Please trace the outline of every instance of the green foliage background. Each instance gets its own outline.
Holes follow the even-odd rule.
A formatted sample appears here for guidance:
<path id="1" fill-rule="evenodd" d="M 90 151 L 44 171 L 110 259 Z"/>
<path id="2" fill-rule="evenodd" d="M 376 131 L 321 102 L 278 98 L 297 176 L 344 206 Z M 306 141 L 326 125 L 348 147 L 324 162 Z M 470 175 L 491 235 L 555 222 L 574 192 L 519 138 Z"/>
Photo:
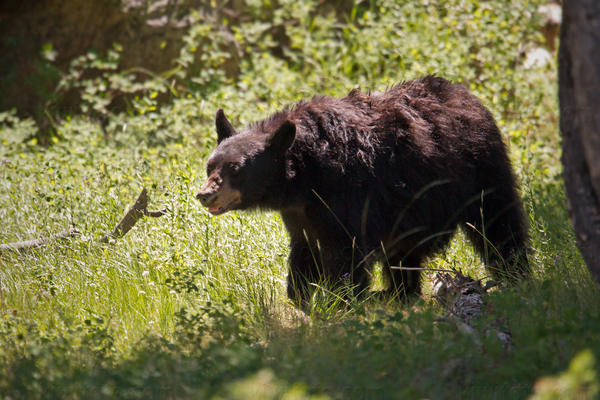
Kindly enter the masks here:
<path id="1" fill-rule="evenodd" d="M 0 253 L 0 395 L 4 398 L 324 398 L 523 398 L 532 393 L 536 379 L 563 371 L 578 352 L 587 349 L 570 370 L 535 387 L 537 396 L 565 393 L 590 399 L 599 394 L 594 362 L 600 353 L 600 297 L 577 251 L 567 217 L 560 165 L 555 63 L 526 69 L 523 65 L 528 50 L 543 44 L 537 7 L 541 1 L 498 0 L 482 2 L 470 0 L 396 2 L 387 0 L 358 2 L 344 12 L 319 8 L 321 2 L 289 0 L 270 1 L 244 0 L 252 19 L 229 28 L 243 52 L 238 79 L 228 79 L 221 68 L 228 54 L 220 50 L 223 32 L 197 16 L 173 69 L 162 74 L 118 70 L 119 44 L 106 55 L 90 54 L 75 60 L 57 90 L 78 90 L 82 99 L 80 112 L 56 120 L 50 148 L 37 147 L 35 123 L 9 112 L 0 115 L 0 243 L 45 236 L 75 224 L 83 236 L 24 254 Z M 222 107 L 238 127 L 263 118 L 286 104 L 318 94 L 341 96 L 359 85 L 363 90 L 376 90 L 427 74 L 438 74 L 468 87 L 492 110 L 509 146 L 520 179 L 531 229 L 534 278 L 518 287 L 489 293 L 490 316 L 479 323 L 477 334 L 482 342 L 435 321 L 445 311 L 428 295 L 409 305 L 375 298 L 343 304 L 334 294 L 318 290 L 309 317 L 298 312 L 285 300 L 287 237 L 278 214 L 230 213 L 219 218 L 210 216 L 193 197 L 204 178 L 204 161 L 217 141 L 213 130 L 215 110 Z M 168 216 L 141 221 L 125 238 L 105 247 L 96 240 L 113 228 L 142 186 L 150 189 L 151 208 L 168 208 Z M 460 233 L 448 249 L 429 261 L 430 267 L 458 268 L 485 279 L 481 263 Z M 513 334 L 514 349 L 507 350 L 486 330 L 488 321 L 498 317 Z M 107 105 L 119 95 L 126 100 L 126 112 L 115 113 Z M 274 33 L 284 31 L 287 42 L 283 47 Z M 197 56 L 203 68 L 190 68 Z M 97 71 L 93 78 L 85 78 L 88 69 Z"/>

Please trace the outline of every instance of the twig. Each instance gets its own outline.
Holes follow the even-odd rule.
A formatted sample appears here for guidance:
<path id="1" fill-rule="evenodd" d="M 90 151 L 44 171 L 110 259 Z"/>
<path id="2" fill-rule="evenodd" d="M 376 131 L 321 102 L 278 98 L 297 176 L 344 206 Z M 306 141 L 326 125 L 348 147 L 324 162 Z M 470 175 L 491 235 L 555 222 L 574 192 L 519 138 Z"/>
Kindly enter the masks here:
<path id="1" fill-rule="evenodd" d="M 450 273 L 454 273 L 456 274 L 461 272 L 455 270 L 449 269 L 430 268 L 416 267 L 411 267 L 393 266 L 388 267 L 391 269 L 397 270 L 418 271 L 424 271 L 439 272 Z"/>
<path id="2" fill-rule="evenodd" d="M 144 214 L 144 216 L 147 216 L 155 218 L 161 217 L 167 213 L 167 210 L 165 209 L 161 209 L 163 210 L 146 210 Z"/>

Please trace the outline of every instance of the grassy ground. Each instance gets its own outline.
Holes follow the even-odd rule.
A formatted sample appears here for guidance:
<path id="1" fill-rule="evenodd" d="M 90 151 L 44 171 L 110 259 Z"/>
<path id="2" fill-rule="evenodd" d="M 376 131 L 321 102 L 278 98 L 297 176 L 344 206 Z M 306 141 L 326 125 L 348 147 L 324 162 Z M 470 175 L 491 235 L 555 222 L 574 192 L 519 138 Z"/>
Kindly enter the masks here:
<path id="1" fill-rule="evenodd" d="M 540 44 L 535 4 L 509 0 L 486 3 L 457 1 L 401 5 L 389 2 L 356 5 L 347 17 L 312 12 L 316 2 L 283 2 L 270 23 L 284 25 L 291 40 L 284 60 L 271 55 L 268 36 L 253 34 L 262 27 L 259 17 L 269 6 L 252 4 L 257 20 L 233 30 L 247 55 L 241 60 L 242 75 L 234 82 L 209 69 L 209 83 L 181 93 L 170 104 L 110 116 L 105 131 L 90 113 L 75 114 L 57 123 L 57 135 L 51 148 L 40 148 L 30 139 L 36 128 L 10 113 L 0 113 L 0 243 L 46 236 L 74 225 L 84 233 L 75 239 L 24 254 L 0 253 L 0 395 L 4 398 L 289 398 L 462 398 L 526 398 L 538 390 L 537 398 L 592 398 L 599 393 L 594 361 L 600 354 L 600 296 L 576 249 L 567 214 L 561 174 L 556 96 L 556 69 L 553 64 L 527 69 L 522 66 L 528 50 Z M 533 278 L 517 288 L 492 291 L 486 298 L 490 311 L 477 328 L 479 340 L 434 320 L 445 312 L 428 294 L 408 305 L 374 298 L 344 304 L 327 291 L 319 291 L 309 316 L 297 312 L 285 299 L 287 237 L 278 214 L 231 213 L 212 218 L 192 196 L 204 178 L 204 162 L 215 142 L 212 117 L 217 108 L 224 108 L 238 125 L 264 118 L 284 104 L 318 93 L 342 96 L 355 86 L 379 90 L 398 80 L 409 79 L 433 72 L 467 85 L 492 110 L 510 147 L 512 159 L 520 178 L 531 230 Z M 150 208 L 168 208 L 168 216 L 142 220 L 125 238 L 104 246 L 97 240 L 112 229 L 142 187 L 149 188 Z M 481 263 L 460 233 L 447 250 L 428 261 L 430 267 L 459 268 L 475 277 L 486 278 Z M 484 332 L 488 321 L 499 318 L 513 334 L 514 349 L 508 350 Z M 223 56 L 203 48 L 211 61 Z"/>

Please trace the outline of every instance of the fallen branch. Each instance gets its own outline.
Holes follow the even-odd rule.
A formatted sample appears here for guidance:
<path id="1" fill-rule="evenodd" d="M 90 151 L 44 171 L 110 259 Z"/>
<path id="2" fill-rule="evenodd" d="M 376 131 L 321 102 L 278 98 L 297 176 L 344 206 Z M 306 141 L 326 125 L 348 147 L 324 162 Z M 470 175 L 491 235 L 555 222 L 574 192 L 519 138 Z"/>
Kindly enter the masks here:
<path id="1" fill-rule="evenodd" d="M 167 209 L 157 210 L 147 210 L 148 200 L 147 191 L 144 187 L 136 201 L 117 225 L 114 229 L 112 233 L 104 235 L 99 241 L 101 243 L 108 243 L 119 238 L 123 237 L 126 233 L 132 229 L 139 219 L 145 216 L 156 218 L 163 216 L 167 213 Z M 4 251 L 12 251 L 21 252 L 46 246 L 49 242 L 67 239 L 81 234 L 81 232 L 75 228 L 70 229 L 54 234 L 47 237 L 38 239 L 4 244 L 0 244 L 0 253 Z"/>
<path id="2" fill-rule="evenodd" d="M 70 238 L 81 234 L 81 232 L 75 228 L 73 228 L 48 236 L 48 237 L 31 240 L 17 242 L 4 244 L 0 244 L 0 252 L 6 251 L 10 251 L 21 252 L 33 249 L 42 247 L 53 241 L 62 240 Z"/>
<path id="3" fill-rule="evenodd" d="M 418 271 L 424 271 L 435 272 L 454 273 L 459 273 L 461 272 L 452 269 L 432 268 L 418 267 L 414 267 L 394 266 L 390 266 L 389 268 L 393 270 L 397 270 Z"/>
<path id="4" fill-rule="evenodd" d="M 163 216 L 167 213 L 166 209 L 153 211 L 147 210 L 148 198 L 147 191 L 144 187 L 142 191 L 133 205 L 117 225 L 114 229 L 112 233 L 104 235 L 100 240 L 101 243 L 108 243 L 113 240 L 123 237 L 137 222 L 141 218 L 145 216 L 156 218 Z"/>

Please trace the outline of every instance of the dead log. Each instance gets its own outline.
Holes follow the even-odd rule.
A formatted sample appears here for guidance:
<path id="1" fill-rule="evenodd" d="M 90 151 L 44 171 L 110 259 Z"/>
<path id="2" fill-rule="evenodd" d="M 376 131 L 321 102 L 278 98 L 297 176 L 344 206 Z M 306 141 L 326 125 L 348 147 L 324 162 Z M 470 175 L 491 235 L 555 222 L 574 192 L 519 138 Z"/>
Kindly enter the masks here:
<path id="1" fill-rule="evenodd" d="M 451 270 L 447 272 L 437 273 L 434 278 L 433 283 L 434 298 L 443 306 L 448 310 L 448 315 L 437 319 L 438 322 L 442 322 L 454 324 L 458 330 L 473 337 L 476 344 L 481 345 L 481 341 L 473 327 L 475 321 L 486 313 L 487 309 L 484 297 L 485 293 L 496 284 L 483 286 L 480 280 L 477 281 L 467 276 L 456 270 Z M 484 333 L 486 336 L 495 335 L 507 350 L 513 347 L 511 337 L 511 333 L 501 327 L 503 325 L 499 319 L 495 319 L 485 327 Z"/>
<path id="2" fill-rule="evenodd" d="M 485 314 L 488 309 L 484 297 L 488 290 L 499 285 L 491 280 L 484 286 L 480 280 L 477 281 L 455 269 L 422 268 L 418 267 L 391 266 L 390 269 L 420 271 L 435 271 L 436 273 L 433 279 L 433 289 L 434 299 L 447 310 L 447 315 L 436 319 L 436 322 L 442 322 L 454 325 L 458 331 L 472 336 L 478 347 L 483 345 L 473 326 L 476 320 Z M 512 336 L 510 332 L 503 328 L 503 323 L 499 319 L 495 319 L 485 327 L 484 332 L 485 336 L 495 335 L 506 349 L 512 349 Z"/>

